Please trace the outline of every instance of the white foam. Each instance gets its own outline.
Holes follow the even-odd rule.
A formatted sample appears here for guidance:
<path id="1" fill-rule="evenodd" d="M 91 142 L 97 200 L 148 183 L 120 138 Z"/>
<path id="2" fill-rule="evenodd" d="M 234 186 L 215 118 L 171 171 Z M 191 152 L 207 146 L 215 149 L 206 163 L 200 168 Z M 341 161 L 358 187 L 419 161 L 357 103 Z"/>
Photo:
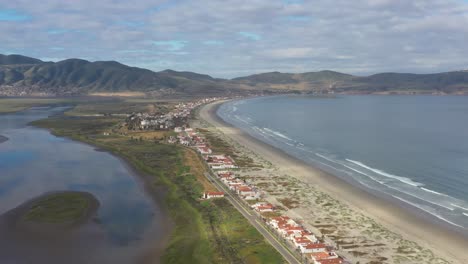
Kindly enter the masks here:
<path id="1" fill-rule="evenodd" d="M 235 118 L 241 122 L 249 125 L 250 123 L 247 121 L 248 120 L 241 117 L 238 115 L 234 115 Z"/>
<path id="2" fill-rule="evenodd" d="M 420 189 L 421 189 L 428 192 L 442 196 L 449 197 L 451 197 L 445 194 L 441 193 L 428 189 L 424 188 L 425 187 L 420 187 Z"/>
<path id="3" fill-rule="evenodd" d="M 466 213 L 461 213 L 464 215 L 468 217 L 468 214 Z"/>
<path id="4" fill-rule="evenodd" d="M 393 195 L 391 195 L 395 198 L 409 204 L 434 216 L 441 220 L 442 220 L 450 224 L 461 228 L 466 229 L 465 227 L 452 222 L 441 216 L 425 208 L 424 207 L 406 200 L 400 197 Z"/>
<path id="5" fill-rule="evenodd" d="M 385 185 L 385 181 L 382 181 L 364 172 L 351 167 L 343 163 L 332 159 L 317 153 L 314 153 L 318 156 L 331 162 L 338 164 L 347 168 L 354 171 L 366 176 L 375 181 L 381 184 Z"/>
<path id="6" fill-rule="evenodd" d="M 412 193 L 406 192 L 400 189 L 388 185 L 386 186 L 397 191 L 413 197 L 418 199 L 435 205 L 449 210 L 452 211 L 455 209 L 450 207 L 449 207 L 446 205 L 435 202 L 422 197 L 420 197 Z"/>
<path id="7" fill-rule="evenodd" d="M 451 205 L 460 209 L 462 209 L 466 211 L 468 211 L 468 208 L 458 205 L 451 203 Z"/>
<path id="8" fill-rule="evenodd" d="M 292 139 L 279 132 L 272 130 L 273 129 L 264 128 L 264 130 L 271 133 L 272 134 L 277 136 L 288 140 L 293 141 Z"/>
<path id="9" fill-rule="evenodd" d="M 357 172 L 368 177 L 373 180 L 387 187 L 408 195 L 418 199 L 435 205 L 446 209 L 451 211 L 455 210 L 452 208 L 447 205 L 446 205 L 432 201 L 422 197 L 416 196 L 416 195 L 412 193 L 406 192 L 398 188 L 388 185 L 388 182 L 385 181 L 381 179 L 376 178 L 373 176 L 362 171 L 349 166 L 344 163 L 337 161 L 320 154 L 316 153 L 315 152 L 316 155 L 329 161 L 332 162 L 336 163 L 356 172 Z"/>
<path id="10" fill-rule="evenodd" d="M 348 161 L 361 167 L 366 169 L 383 176 L 390 178 L 395 179 L 399 181 L 416 187 L 420 186 L 424 185 L 423 184 L 416 182 L 415 182 L 408 178 L 395 175 L 387 173 L 381 170 L 370 167 L 358 161 L 351 160 L 349 159 L 345 159 Z"/>

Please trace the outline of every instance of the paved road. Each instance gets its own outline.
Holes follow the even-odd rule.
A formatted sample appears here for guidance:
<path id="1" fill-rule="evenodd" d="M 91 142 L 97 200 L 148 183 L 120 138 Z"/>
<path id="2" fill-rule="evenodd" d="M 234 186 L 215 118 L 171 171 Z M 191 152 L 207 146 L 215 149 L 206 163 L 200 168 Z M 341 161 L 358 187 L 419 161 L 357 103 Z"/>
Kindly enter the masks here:
<path id="1" fill-rule="evenodd" d="M 230 190 L 216 178 L 209 173 L 205 173 L 205 176 L 214 183 L 214 184 L 220 191 L 224 191 L 226 193 L 225 198 L 232 203 L 235 208 L 262 234 L 265 238 L 285 259 L 285 260 L 291 264 L 300 264 L 301 262 L 273 235 L 269 231 L 259 219 L 251 209 L 246 209 L 242 202 L 238 196 L 233 194 Z"/>

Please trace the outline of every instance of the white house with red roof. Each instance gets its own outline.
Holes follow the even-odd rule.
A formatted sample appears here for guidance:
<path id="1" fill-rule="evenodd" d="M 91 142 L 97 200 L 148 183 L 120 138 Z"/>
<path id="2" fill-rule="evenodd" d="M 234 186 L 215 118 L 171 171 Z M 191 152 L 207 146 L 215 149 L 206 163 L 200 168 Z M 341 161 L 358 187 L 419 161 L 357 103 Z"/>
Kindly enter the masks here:
<path id="1" fill-rule="evenodd" d="M 281 216 L 277 217 L 274 217 L 270 219 L 268 223 L 274 228 L 278 230 L 279 230 L 280 226 L 289 225 L 297 225 L 295 221 L 286 216 Z"/>
<path id="2" fill-rule="evenodd" d="M 253 205 L 251 205 L 251 209 L 252 208 L 259 212 L 270 212 L 274 211 L 274 206 L 272 204 L 264 202 L 260 202 Z"/>
<path id="3" fill-rule="evenodd" d="M 212 152 L 212 150 L 206 146 L 197 146 L 196 148 L 199 153 L 202 154 L 211 154 Z"/>
<path id="4" fill-rule="evenodd" d="M 204 157 L 210 168 L 215 169 L 230 169 L 237 168 L 236 164 L 235 166 L 233 159 L 228 156 L 222 155 L 207 155 Z"/>
<path id="5" fill-rule="evenodd" d="M 303 253 L 312 253 L 323 252 L 327 252 L 327 248 L 326 244 L 322 243 L 310 243 L 312 244 L 308 244 L 299 246 L 300 252 Z"/>
<path id="6" fill-rule="evenodd" d="M 309 259 L 311 263 L 318 264 L 324 263 L 337 264 L 343 263 L 343 259 L 338 256 L 335 252 L 318 252 L 314 253 L 309 253 L 305 254 L 306 258 L 308 258 Z"/>
<path id="7" fill-rule="evenodd" d="M 237 194 L 241 196 L 250 196 L 255 195 L 255 191 L 250 187 L 245 185 L 240 185 L 235 188 Z"/>
<path id="8" fill-rule="evenodd" d="M 229 189 L 237 192 L 237 187 L 241 186 L 245 186 L 245 184 L 242 180 L 238 179 L 224 179 L 222 180 L 226 180 L 226 184 L 228 185 Z"/>
<path id="9" fill-rule="evenodd" d="M 286 238 L 291 237 L 297 237 L 301 236 L 302 232 L 304 232 L 305 231 L 303 227 L 299 226 L 296 226 L 287 225 L 280 227 L 279 231 L 282 236 Z"/>
<path id="10" fill-rule="evenodd" d="M 222 179 L 223 178 L 231 178 L 233 175 L 233 173 L 228 171 L 218 171 L 217 174 L 218 177 Z"/>
<path id="11" fill-rule="evenodd" d="M 292 240 L 292 241 L 296 248 L 299 248 L 301 246 L 305 246 L 305 245 L 313 243 L 312 241 L 307 238 L 303 237 L 297 237 Z"/>

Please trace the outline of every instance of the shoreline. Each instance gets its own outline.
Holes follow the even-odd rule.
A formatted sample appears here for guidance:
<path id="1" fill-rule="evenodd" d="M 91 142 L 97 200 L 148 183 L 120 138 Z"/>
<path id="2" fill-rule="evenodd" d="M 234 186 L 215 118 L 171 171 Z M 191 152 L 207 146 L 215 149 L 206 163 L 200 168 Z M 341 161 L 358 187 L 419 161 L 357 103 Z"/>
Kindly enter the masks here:
<path id="1" fill-rule="evenodd" d="M 265 143 L 251 136 L 221 119 L 216 112 L 218 108 L 223 102 L 216 102 L 205 106 L 199 110 L 199 117 L 209 123 L 226 136 L 272 163 L 284 173 L 289 174 L 299 180 L 318 186 L 322 192 L 323 191 L 356 211 L 376 220 L 386 228 L 408 240 L 416 242 L 420 245 L 430 249 L 435 253 L 440 256 L 459 263 L 468 263 L 468 254 L 466 250 L 468 243 L 467 237 L 451 229 L 446 228 L 421 214 L 415 212 L 411 212 L 410 208 L 406 208 L 391 201 L 366 191 L 345 181 L 338 177 L 323 171 L 293 157 L 281 150 Z"/>

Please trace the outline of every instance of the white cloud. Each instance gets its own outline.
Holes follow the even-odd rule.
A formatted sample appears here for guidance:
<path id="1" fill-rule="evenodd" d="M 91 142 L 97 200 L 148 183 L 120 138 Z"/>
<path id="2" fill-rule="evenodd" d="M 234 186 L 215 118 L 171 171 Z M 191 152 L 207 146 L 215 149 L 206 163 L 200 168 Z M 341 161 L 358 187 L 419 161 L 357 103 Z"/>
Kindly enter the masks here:
<path id="1" fill-rule="evenodd" d="M 9 51 L 37 57 L 84 57 L 99 60 L 117 60 L 137 66 L 160 70 L 169 66 L 179 70 L 190 70 L 225 77 L 237 76 L 255 72 L 276 70 L 289 71 L 331 69 L 360 74 L 388 71 L 428 72 L 452 70 L 464 66 L 468 51 L 465 46 L 468 41 L 468 4 L 455 0 L 432 0 L 418 1 L 396 0 L 277 1 L 267 0 L 206 0 L 194 1 L 144 0 L 136 1 L 94 0 L 72 1 L 53 0 L 35 1 L 23 0 L 1 1 L 2 8 L 30 15 L 28 20 L 4 23 L 0 23 L 2 42 L 0 53 Z M 60 29 L 67 34 L 47 34 L 48 30 Z M 60 47 L 64 50 L 54 50 L 49 47 Z M 156 63 L 164 60 L 164 65 Z M 151 41 L 160 41 L 156 45 Z"/>
<path id="2" fill-rule="evenodd" d="M 303 58 L 308 58 L 314 55 L 314 49 L 310 48 L 285 48 L 281 49 L 277 49 L 267 50 L 261 53 L 268 57 L 276 59 L 282 59 Z M 319 53 L 315 53 L 316 56 Z"/>

